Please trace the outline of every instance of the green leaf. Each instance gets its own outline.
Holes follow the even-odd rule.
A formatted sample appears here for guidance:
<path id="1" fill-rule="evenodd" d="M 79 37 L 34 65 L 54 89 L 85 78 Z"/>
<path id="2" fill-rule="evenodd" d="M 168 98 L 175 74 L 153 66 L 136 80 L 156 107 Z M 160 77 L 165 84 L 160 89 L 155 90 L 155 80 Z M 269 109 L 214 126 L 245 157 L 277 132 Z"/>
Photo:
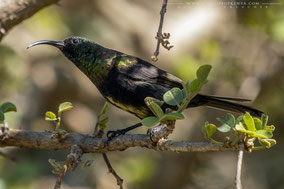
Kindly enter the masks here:
<path id="1" fill-rule="evenodd" d="M 109 105 L 106 101 L 101 111 L 98 116 L 99 117 L 100 117 L 106 114 L 107 111 L 109 107 Z"/>
<path id="2" fill-rule="evenodd" d="M 273 132 L 275 130 L 275 126 L 271 125 L 272 126 L 264 126 L 263 129 L 264 130 L 271 132 Z"/>
<path id="3" fill-rule="evenodd" d="M 149 107 L 154 114 L 159 118 L 161 118 L 164 114 L 163 110 L 161 108 L 157 103 L 153 102 L 152 101 L 149 105 Z"/>
<path id="4" fill-rule="evenodd" d="M 168 104 L 174 106 L 178 105 L 179 103 L 183 101 L 184 97 L 184 95 L 181 89 L 177 88 L 172 88 L 172 89 L 166 92 L 163 96 L 163 100 Z"/>
<path id="5" fill-rule="evenodd" d="M 266 148 L 269 148 L 277 143 L 275 139 L 264 139 L 258 138 L 259 143 Z"/>
<path id="6" fill-rule="evenodd" d="M 256 130 L 253 118 L 252 117 L 247 111 L 243 118 L 244 121 L 246 126 L 248 127 L 246 128 L 250 131 L 255 131 Z"/>
<path id="7" fill-rule="evenodd" d="M 235 121 L 236 123 L 235 118 L 232 114 L 228 113 L 227 112 L 227 117 L 225 119 L 217 117 L 216 119 L 223 124 L 225 124 L 231 127 L 234 127 L 235 125 Z"/>
<path id="8" fill-rule="evenodd" d="M 0 113 L 0 120 L 2 123 L 5 119 L 5 116 L 3 112 L 1 110 Z"/>
<path id="9" fill-rule="evenodd" d="M 61 173 L 63 165 L 66 163 L 62 161 L 57 161 L 54 159 L 48 159 L 48 161 L 50 164 L 54 169 L 53 168 L 52 173 L 57 175 Z"/>
<path id="10" fill-rule="evenodd" d="M 264 130 L 259 130 L 255 131 L 255 133 L 251 136 L 253 137 L 257 137 L 261 138 L 268 139 L 273 137 L 273 134 L 271 132 Z"/>
<path id="11" fill-rule="evenodd" d="M 59 111 L 57 112 L 61 113 L 61 112 L 69 110 L 73 108 L 72 103 L 68 102 L 63 102 L 65 103 L 61 103 L 59 106 Z"/>
<path id="12" fill-rule="evenodd" d="M 204 82 L 206 81 L 210 71 L 212 67 L 211 65 L 203 65 L 199 67 L 196 73 L 197 77 L 200 81 Z"/>
<path id="13" fill-rule="evenodd" d="M 180 113 L 170 113 L 166 114 L 160 119 L 165 120 L 173 120 L 184 119 L 184 115 Z"/>
<path id="14" fill-rule="evenodd" d="M 47 112 L 46 112 L 45 116 L 45 120 L 50 121 L 56 121 L 57 120 L 56 116 L 53 112 L 49 111 Z"/>
<path id="15" fill-rule="evenodd" d="M 225 123 L 226 124 L 223 124 L 219 127 L 217 127 L 217 130 L 224 133 L 227 132 L 229 132 L 231 130 L 231 126 L 229 126 L 229 125 Z"/>
<path id="16" fill-rule="evenodd" d="M 5 113 L 12 111 L 16 112 L 17 110 L 16 106 L 14 104 L 10 102 L 7 102 L 3 103 L 0 107 L 0 108 L 4 114 Z"/>
<path id="17" fill-rule="evenodd" d="M 211 138 L 211 137 L 216 131 L 216 126 L 214 124 L 210 124 L 207 122 L 206 121 L 205 126 L 202 127 L 202 131 L 206 136 L 207 138 Z"/>
<path id="18" fill-rule="evenodd" d="M 141 121 L 144 126 L 149 127 L 155 126 L 158 122 L 159 124 L 159 119 L 156 117 L 150 116 L 152 117 L 147 117 L 145 118 Z"/>
<path id="19" fill-rule="evenodd" d="M 107 124 L 109 121 L 109 117 L 107 117 L 103 119 L 99 122 L 99 127 L 103 129 L 105 129 L 107 125 Z"/>
<path id="20" fill-rule="evenodd" d="M 266 126 L 268 121 L 268 115 L 266 115 L 262 114 L 261 119 L 262 127 Z"/>
<path id="21" fill-rule="evenodd" d="M 242 122 L 239 122 L 235 127 L 236 130 L 240 132 L 246 133 L 250 135 L 252 135 L 256 133 L 253 131 L 246 130 L 246 129 L 243 124 Z"/>
<path id="22" fill-rule="evenodd" d="M 243 121 L 243 116 L 245 115 L 243 115 L 239 116 L 236 120 L 235 123 L 238 124 L 238 123 Z"/>
<path id="23" fill-rule="evenodd" d="M 200 84 L 200 80 L 196 79 L 192 81 L 189 86 L 189 91 L 192 93 L 197 93 L 200 89 L 201 88 Z"/>
<path id="24" fill-rule="evenodd" d="M 262 124 L 260 120 L 261 119 L 255 118 L 253 118 L 256 130 L 260 130 L 263 129 Z"/>
<path id="25" fill-rule="evenodd" d="M 271 143 L 268 141 L 266 140 L 268 139 L 260 139 L 258 140 L 261 145 L 266 148 L 270 148 L 271 147 Z"/>

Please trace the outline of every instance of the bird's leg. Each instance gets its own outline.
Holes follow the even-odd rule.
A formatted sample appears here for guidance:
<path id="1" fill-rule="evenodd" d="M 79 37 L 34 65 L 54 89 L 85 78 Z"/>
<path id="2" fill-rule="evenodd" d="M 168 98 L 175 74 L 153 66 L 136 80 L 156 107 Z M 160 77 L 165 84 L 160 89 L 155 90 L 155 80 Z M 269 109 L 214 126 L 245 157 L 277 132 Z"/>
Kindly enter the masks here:
<path id="1" fill-rule="evenodd" d="M 138 123 L 129 127 L 128 127 L 124 129 L 113 131 L 108 131 L 107 134 L 108 141 L 110 141 L 114 138 L 118 136 L 123 135 L 129 131 L 139 127 L 143 125 L 142 124 L 141 122 L 139 123 Z"/>

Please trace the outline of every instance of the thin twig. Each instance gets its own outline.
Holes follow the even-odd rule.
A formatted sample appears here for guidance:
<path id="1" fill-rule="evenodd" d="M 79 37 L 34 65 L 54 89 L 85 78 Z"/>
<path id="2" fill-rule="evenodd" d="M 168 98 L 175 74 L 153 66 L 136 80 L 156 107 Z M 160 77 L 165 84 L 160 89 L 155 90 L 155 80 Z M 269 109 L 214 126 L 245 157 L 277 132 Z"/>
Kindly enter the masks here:
<path id="1" fill-rule="evenodd" d="M 55 183 L 54 189 L 60 189 L 62 181 L 63 178 L 68 168 L 72 170 L 70 171 L 74 171 L 78 164 L 83 153 L 83 152 L 79 146 L 78 145 L 74 145 L 71 147 L 71 151 L 69 155 L 68 155 L 64 164 L 62 167 L 61 171 L 57 178 L 56 185 Z"/>
<path id="2" fill-rule="evenodd" d="M 168 40 L 170 36 L 170 34 L 168 33 L 162 33 L 162 29 L 164 20 L 164 16 L 166 12 L 167 4 L 168 1 L 167 0 L 163 0 L 162 9 L 161 7 L 160 16 L 160 21 L 158 30 L 157 34 L 155 38 L 157 39 L 157 44 L 156 49 L 153 56 L 151 58 L 152 61 L 156 62 L 158 59 L 160 44 L 162 44 L 162 46 L 168 50 L 169 50 L 174 46 L 170 45 L 169 46 L 170 42 Z"/>
<path id="3" fill-rule="evenodd" d="M 237 166 L 237 171 L 236 175 L 235 180 L 236 189 L 242 189 L 241 178 L 241 172 L 243 157 L 243 144 L 241 143 L 240 142 L 239 147 L 238 159 Z"/>
<path id="4" fill-rule="evenodd" d="M 111 164 L 106 154 L 107 153 L 102 153 L 104 160 L 107 166 L 110 173 L 115 177 L 117 181 L 117 185 L 121 186 L 120 187 L 120 189 L 123 189 L 123 179 L 120 177 L 118 175 L 115 171 L 111 165 Z"/>
<path id="5" fill-rule="evenodd" d="M 60 189 L 62 181 L 63 178 L 68 168 L 69 162 L 70 164 L 71 159 L 69 159 L 67 158 L 63 166 L 62 167 L 61 171 L 57 178 L 56 183 L 54 187 L 54 189 Z"/>
<path id="6" fill-rule="evenodd" d="M 111 164 L 106 153 L 102 153 L 103 158 L 107 166 L 110 173 L 115 177 L 117 181 L 117 185 L 121 186 L 120 187 L 120 189 L 123 189 L 123 179 L 120 177 L 118 175 L 111 165 Z M 104 134 L 104 129 L 100 128 L 99 127 L 99 122 L 97 122 L 93 133 L 93 136 L 98 138 L 102 138 Z M 99 118 L 98 119 L 99 121 Z"/>

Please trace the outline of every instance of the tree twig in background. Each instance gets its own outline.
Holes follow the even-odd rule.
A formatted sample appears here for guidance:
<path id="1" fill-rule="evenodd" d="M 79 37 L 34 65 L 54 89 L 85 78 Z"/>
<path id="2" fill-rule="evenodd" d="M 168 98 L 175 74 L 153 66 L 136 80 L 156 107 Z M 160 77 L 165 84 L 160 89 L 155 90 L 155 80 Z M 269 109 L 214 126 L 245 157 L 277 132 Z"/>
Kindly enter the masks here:
<path id="1" fill-rule="evenodd" d="M 10 29 L 24 20 L 30 17 L 38 11 L 45 7 L 55 3 L 59 1 L 60 0 L 5 0 L 1 0 L 0 3 L 0 42 L 2 39 L 7 33 Z"/>
<path id="2" fill-rule="evenodd" d="M 123 189 L 123 179 L 120 177 L 119 176 L 116 172 L 112 167 L 110 162 L 106 154 L 104 153 L 102 153 L 104 160 L 107 166 L 110 173 L 115 177 L 117 181 L 117 185 L 121 186 L 120 187 L 120 189 Z"/>
<path id="3" fill-rule="evenodd" d="M 168 1 L 167 0 L 163 0 L 162 9 L 161 7 L 160 16 L 160 21 L 158 30 L 157 34 L 155 38 L 157 39 L 157 44 L 156 49 L 153 56 L 151 58 L 152 61 L 156 62 L 158 59 L 160 44 L 162 44 L 162 46 L 168 50 L 169 50 L 173 47 L 168 40 L 170 37 L 170 33 L 162 33 L 163 22 L 164 20 L 164 16 L 166 12 L 167 4 Z"/>
<path id="4" fill-rule="evenodd" d="M 243 143 L 239 144 L 239 150 L 238 157 L 237 166 L 237 170 L 235 180 L 236 189 L 242 189 L 241 178 L 242 160 L 243 162 L 243 144 L 241 144 Z"/>

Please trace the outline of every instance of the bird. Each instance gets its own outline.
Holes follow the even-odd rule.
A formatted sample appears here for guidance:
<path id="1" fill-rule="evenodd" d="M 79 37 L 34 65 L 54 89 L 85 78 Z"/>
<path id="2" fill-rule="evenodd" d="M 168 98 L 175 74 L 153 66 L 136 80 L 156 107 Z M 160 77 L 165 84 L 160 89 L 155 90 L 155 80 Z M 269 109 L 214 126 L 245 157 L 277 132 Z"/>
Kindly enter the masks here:
<path id="1" fill-rule="evenodd" d="M 145 118 L 153 115 L 152 111 L 148 108 L 144 101 L 146 97 L 151 97 L 162 101 L 164 93 L 175 87 L 182 89 L 183 80 L 161 69 L 146 61 L 134 56 L 128 55 L 124 53 L 104 47 L 91 40 L 81 37 L 69 37 L 62 41 L 42 40 L 30 44 L 26 49 L 39 45 L 50 45 L 57 48 L 80 70 L 84 73 L 97 88 L 104 98 L 113 105 L 136 116 L 141 120 Z M 240 104 L 240 102 L 250 101 L 247 99 L 221 96 L 209 95 L 198 93 L 190 102 L 186 108 L 191 108 L 201 106 L 211 107 L 227 111 L 243 113 L 248 112 L 254 116 L 260 117 L 264 112 L 252 107 Z M 106 135 L 110 138 L 125 134 L 127 132 L 143 125 L 140 122 L 127 128 L 115 131 L 109 131 Z M 164 103 L 162 109 L 170 108 L 174 109 L 177 107 L 171 107 Z"/>

